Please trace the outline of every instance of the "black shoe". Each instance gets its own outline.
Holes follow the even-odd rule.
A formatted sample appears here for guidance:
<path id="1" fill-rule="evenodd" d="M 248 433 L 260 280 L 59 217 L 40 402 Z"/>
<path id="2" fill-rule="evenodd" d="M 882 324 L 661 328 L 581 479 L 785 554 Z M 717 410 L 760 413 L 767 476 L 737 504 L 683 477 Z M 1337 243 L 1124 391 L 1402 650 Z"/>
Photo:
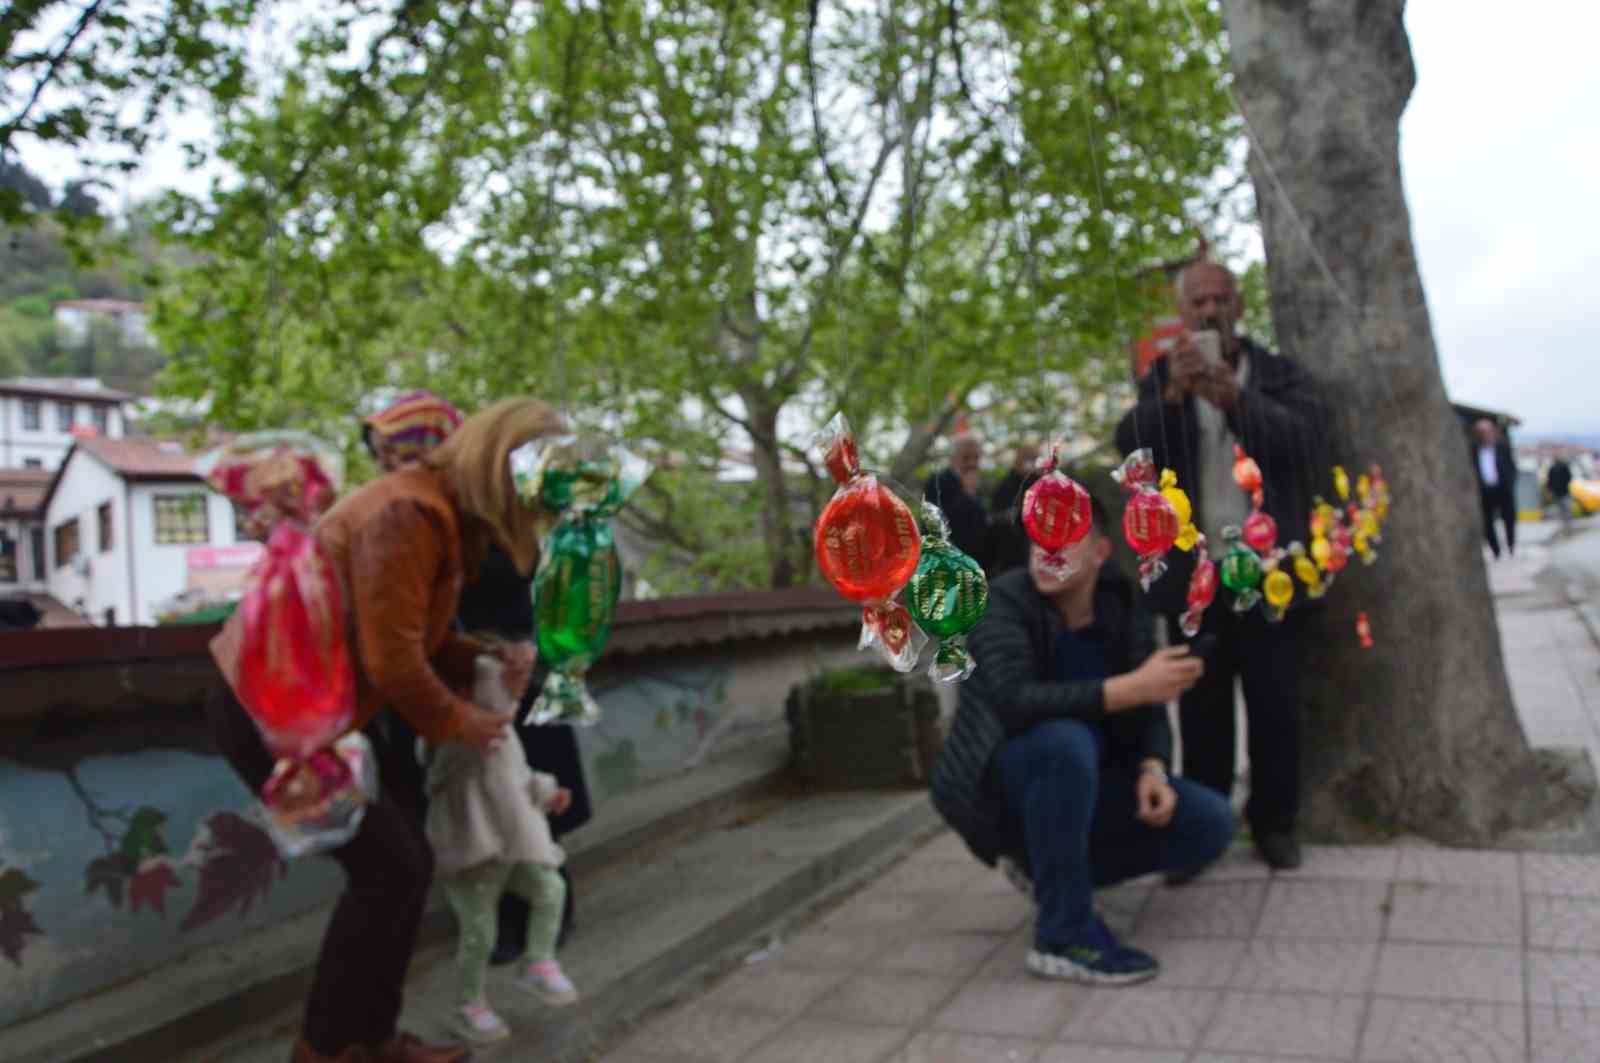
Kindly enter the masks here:
<path id="1" fill-rule="evenodd" d="M 508 942 L 498 942 L 490 955 L 489 962 L 490 966 L 496 967 L 509 965 L 521 958 L 524 952 L 524 947 Z"/>
<path id="2" fill-rule="evenodd" d="M 1303 863 L 1300 843 L 1293 832 L 1259 834 L 1256 840 L 1256 847 L 1263 861 L 1274 870 L 1290 870 L 1299 868 Z"/>
<path id="3" fill-rule="evenodd" d="M 1180 888 L 1191 884 L 1205 873 L 1210 867 L 1209 862 L 1186 868 L 1167 872 L 1164 880 L 1167 886 L 1174 888 Z"/>

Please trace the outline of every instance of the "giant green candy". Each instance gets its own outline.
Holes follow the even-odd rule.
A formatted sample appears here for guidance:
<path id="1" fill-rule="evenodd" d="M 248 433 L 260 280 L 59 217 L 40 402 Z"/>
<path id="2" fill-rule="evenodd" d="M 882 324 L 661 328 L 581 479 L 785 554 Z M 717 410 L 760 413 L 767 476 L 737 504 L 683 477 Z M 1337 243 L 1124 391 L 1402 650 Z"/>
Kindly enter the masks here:
<path id="1" fill-rule="evenodd" d="M 984 571 L 975 560 L 948 541 L 942 515 L 925 504 L 924 520 L 931 528 L 923 537 L 922 553 L 916 569 L 907 585 L 908 610 L 921 628 L 939 643 L 930 672 L 938 680 L 952 682 L 967 678 L 977 666 L 964 646 L 964 637 L 983 618 L 988 602 L 988 588 Z"/>
<path id="2" fill-rule="evenodd" d="M 1259 588 L 1264 577 L 1259 555 L 1241 540 L 1237 529 L 1231 527 L 1224 530 L 1224 538 L 1229 547 L 1221 562 L 1220 569 L 1221 583 L 1235 594 L 1234 611 L 1242 613 L 1253 607 L 1260 599 Z"/>
<path id="3" fill-rule="evenodd" d="M 620 564 L 610 523 L 602 518 L 580 517 L 559 522 L 547 539 L 534 587 L 537 645 L 540 657 L 552 671 L 529 717 L 533 723 L 568 722 L 593 723 L 600 711 L 580 679 L 601 653 L 610 635 L 621 587 Z"/>

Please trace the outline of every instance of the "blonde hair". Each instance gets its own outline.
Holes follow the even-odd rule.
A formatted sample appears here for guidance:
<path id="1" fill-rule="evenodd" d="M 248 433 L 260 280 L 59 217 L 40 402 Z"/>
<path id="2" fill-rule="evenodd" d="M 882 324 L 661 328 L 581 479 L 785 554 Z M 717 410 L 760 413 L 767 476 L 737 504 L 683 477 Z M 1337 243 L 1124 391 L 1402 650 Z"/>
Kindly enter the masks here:
<path id="1" fill-rule="evenodd" d="M 511 476 L 509 456 L 517 448 L 534 439 L 566 432 L 566 423 L 557 410 L 545 402 L 530 398 L 505 399 L 467 418 L 449 438 L 422 458 L 424 464 L 440 473 L 450 487 L 460 512 L 484 523 L 500 547 L 506 551 L 524 576 L 531 574 L 537 562 L 539 535 L 552 517 L 541 507 L 520 501 Z"/>

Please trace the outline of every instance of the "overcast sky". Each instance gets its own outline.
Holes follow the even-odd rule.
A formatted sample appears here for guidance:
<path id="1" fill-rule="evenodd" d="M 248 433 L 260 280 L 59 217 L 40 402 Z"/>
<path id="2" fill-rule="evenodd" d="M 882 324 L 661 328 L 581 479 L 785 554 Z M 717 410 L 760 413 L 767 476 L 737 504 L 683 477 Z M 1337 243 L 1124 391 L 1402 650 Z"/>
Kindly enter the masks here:
<path id="1" fill-rule="evenodd" d="M 1419 81 L 1402 126 L 1403 170 L 1426 289 L 1448 388 L 1454 399 L 1512 412 L 1525 422 L 1524 433 L 1600 432 L 1600 303 L 1593 288 L 1600 280 L 1600 139 L 1594 108 L 1600 104 L 1600 65 L 1594 61 L 1595 40 L 1600 39 L 1600 5 L 1591 0 L 1550 0 L 1515 6 L 1499 0 L 1411 0 L 1407 17 Z"/>
<path id="2" fill-rule="evenodd" d="M 1421 264 L 1448 388 L 1455 399 L 1511 412 L 1525 421 L 1525 433 L 1600 433 L 1600 325 L 1591 286 L 1600 283 L 1600 143 L 1593 111 L 1600 102 L 1600 65 L 1592 60 L 1596 40 L 1600 40 L 1600 1 L 1548 0 L 1511 8 L 1499 0 L 1410 0 L 1407 17 L 1419 82 L 1402 126 L 1403 166 Z M 136 196 L 171 183 L 199 191 L 205 181 L 184 171 L 180 151 L 172 143 L 157 149 L 133 185 Z M 24 159 L 55 184 L 71 174 L 70 158 L 33 151 Z M 204 134 L 203 123 L 187 122 L 178 136 Z"/>

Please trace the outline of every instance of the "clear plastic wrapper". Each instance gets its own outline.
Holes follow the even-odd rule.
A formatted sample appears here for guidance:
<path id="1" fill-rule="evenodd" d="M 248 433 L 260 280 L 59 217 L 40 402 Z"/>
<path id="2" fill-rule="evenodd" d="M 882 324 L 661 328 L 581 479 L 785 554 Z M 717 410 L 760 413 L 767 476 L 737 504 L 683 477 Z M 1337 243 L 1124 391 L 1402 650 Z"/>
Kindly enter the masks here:
<path id="1" fill-rule="evenodd" d="M 1156 488 L 1156 469 L 1151 451 L 1146 448 L 1132 452 L 1112 477 L 1129 493 L 1123 516 L 1123 529 L 1126 542 L 1138 557 L 1141 586 L 1146 590 L 1166 572 L 1165 556 L 1175 544 L 1181 530 L 1178 515 L 1169 499 Z"/>
<path id="2" fill-rule="evenodd" d="M 938 507 L 925 502 L 921 508 L 924 527 L 921 557 L 907 588 L 908 609 L 920 628 L 936 641 L 936 653 L 929 672 L 936 681 L 959 682 L 970 676 L 977 665 L 965 646 L 965 636 L 983 618 L 988 602 L 988 584 L 981 565 L 950 542 L 947 523 Z"/>

